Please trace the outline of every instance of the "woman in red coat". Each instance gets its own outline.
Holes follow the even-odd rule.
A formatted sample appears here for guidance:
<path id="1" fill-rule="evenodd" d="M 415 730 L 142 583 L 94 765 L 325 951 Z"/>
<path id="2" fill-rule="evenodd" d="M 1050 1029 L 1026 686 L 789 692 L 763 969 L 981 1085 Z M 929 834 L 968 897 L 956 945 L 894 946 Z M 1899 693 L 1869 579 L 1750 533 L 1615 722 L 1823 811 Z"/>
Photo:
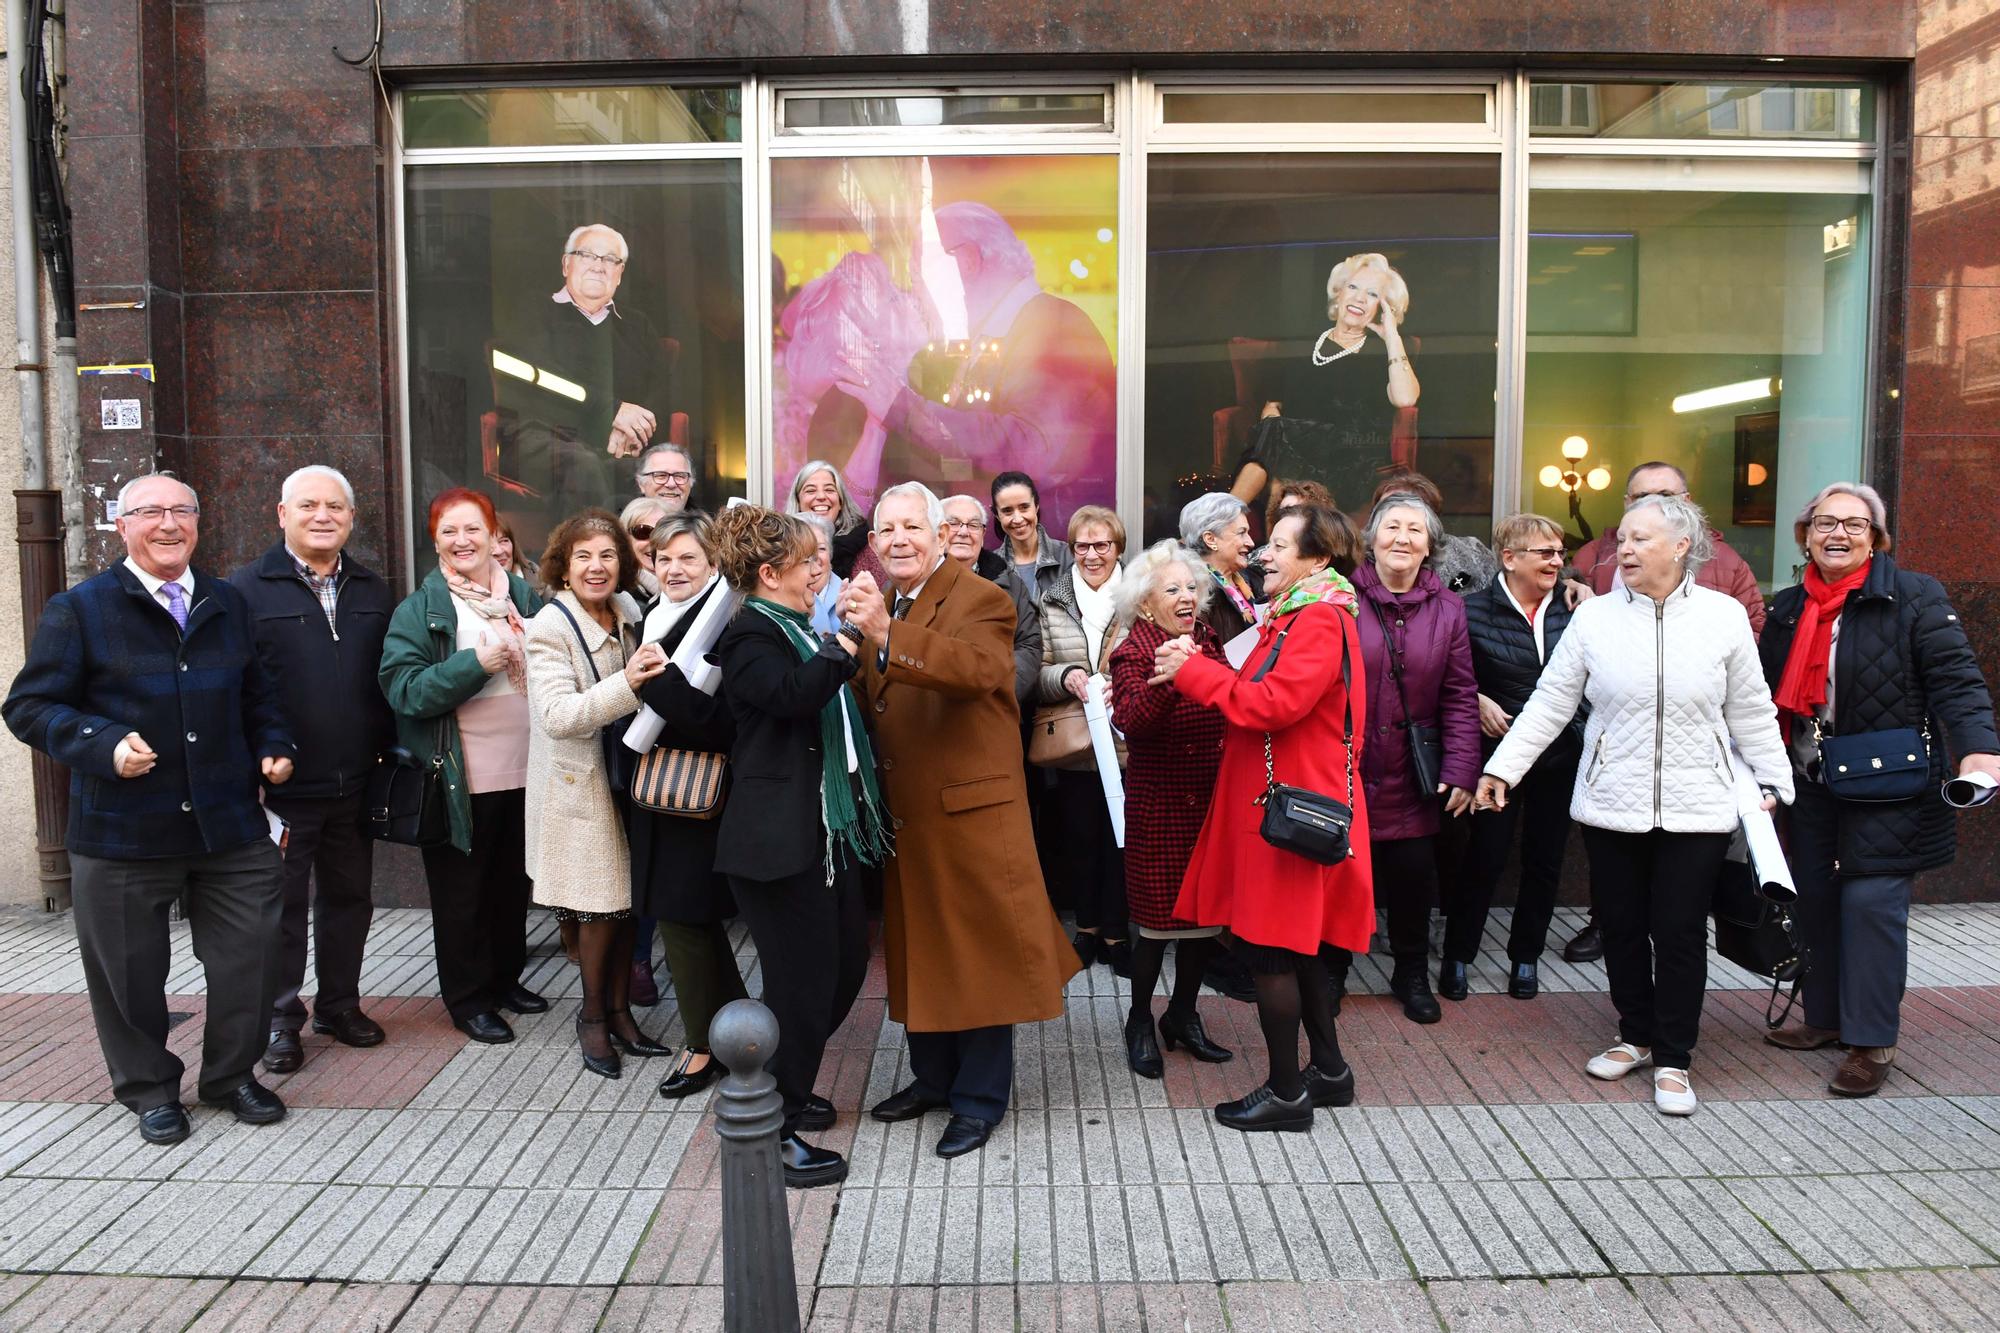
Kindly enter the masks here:
<path id="1" fill-rule="evenodd" d="M 1131 954 L 1131 1009 L 1125 1029 L 1128 1064 L 1140 1077 L 1161 1078 L 1164 1069 L 1159 1044 L 1184 1046 L 1196 1060 L 1221 1064 L 1234 1056 L 1208 1039 L 1195 1003 L 1222 927 L 1198 925 L 1174 914 L 1181 883 L 1210 802 L 1222 751 L 1224 720 L 1215 709 L 1197 704 L 1167 684 L 1151 684 L 1157 648 L 1173 639 L 1191 635 L 1198 651 L 1219 665 L 1224 659 L 1216 635 L 1198 618 L 1215 585 L 1193 553 L 1168 539 L 1135 556 L 1115 592 L 1118 619 L 1132 629 L 1110 658 L 1112 720 L 1127 739 L 1128 762 L 1124 780 L 1125 847 L 1123 861 L 1128 919 L 1135 931 Z M 1152 1005 L 1168 942 L 1178 939 L 1175 980 L 1168 1006 L 1156 1032 Z"/>
<path id="2" fill-rule="evenodd" d="M 1265 555 L 1273 606 L 1255 648 L 1239 672 L 1198 653 L 1187 637 L 1160 646 L 1154 680 L 1167 680 L 1194 702 L 1219 708 L 1227 725 L 1216 791 L 1181 888 L 1176 914 L 1202 924 L 1225 926 L 1255 977 L 1259 1018 L 1269 1052 L 1270 1078 L 1245 1097 L 1215 1107 L 1217 1122 L 1241 1130 L 1310 1130 L 1314 1107 L 1346 1105 L 1354 1098 L 1353 1074 L 1338 1050 L 1330 982 L 1318 956 L 1322 947 L 1365 949 L 1374 919 L 1366 814 L 1354 772 L 1367 712 L 1350 574 L 1361 555 L 1359 538 L 1343 516 L 1318 506 L 1303 506 L 1280 519 Z M 1264 842 L 1260 834 L 1268 736 L 1276 780 L 1346 800 L 1353 809 L 1350 859 L 1324 867 Z M 1297 1059 L 1298 1030 L 1304 1020 L 1312 1061 L 1302 1072 Z"/>

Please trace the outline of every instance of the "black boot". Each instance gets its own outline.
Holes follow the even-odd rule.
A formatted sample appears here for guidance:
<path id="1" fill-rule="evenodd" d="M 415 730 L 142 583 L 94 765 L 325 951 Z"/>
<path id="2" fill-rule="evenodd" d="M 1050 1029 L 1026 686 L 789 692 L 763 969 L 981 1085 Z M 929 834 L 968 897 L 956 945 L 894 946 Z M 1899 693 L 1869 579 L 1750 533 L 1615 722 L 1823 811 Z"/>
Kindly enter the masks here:
<path id="1" fill-rule="evenodd" d="M 1208 1036 L 1198 1012 L 1190 1012 L 1183 1020 L 1170 1008 L 1160 1021 L 1159 1030 L 1162 1043 L 1167 1051 L 1171 1052 L 1177 1047 L 1185 1047 L 1196 1060 L 1207 1063 L 1226 1063 L 1233 1059 L 1233 1052 L 1214 1043 Z"/>
<path id="2" fill-rule="evenodd" d="M 1463 1001 L 1468 997 L 1469 989 L 1466 963 L 1447 961 L 1441 965 L 1437 985 L 1437 993 L 1444 998 L 1455 1001 Z"/>
<path id="3" fill-rule="evenodd" d="M 1346 993 L 1347 982 L 1352 959 L 1350 954 L 1341 950 L 1322 949 L 1320 955 L 1329 980 L 1331 1012 L 1335 1017 L 1339 1016 Z"/>
<path id="4" fill-rule="evenodd" d="M 1397 962 L 1390 984 L 1390 993 L 1402 1002 L 1404 1014 L 1410 1021 L 1421 1024 L 1434 1024 L 1441 1020 L 1441 1009 L 1429 986 L 1425 963 L 1420 959 L 1409 963 Z"/>
<path id="5" fill-rule="evenodd" d="M 1163 1062 L 1152 1016 L 1149 1012 L 1132 1015 L 1128 1020 L 1124 1032 L 1128 1063 L 1133 1072 L 1143 1078 L 1158 1079 L 1163 1076 Z"/>

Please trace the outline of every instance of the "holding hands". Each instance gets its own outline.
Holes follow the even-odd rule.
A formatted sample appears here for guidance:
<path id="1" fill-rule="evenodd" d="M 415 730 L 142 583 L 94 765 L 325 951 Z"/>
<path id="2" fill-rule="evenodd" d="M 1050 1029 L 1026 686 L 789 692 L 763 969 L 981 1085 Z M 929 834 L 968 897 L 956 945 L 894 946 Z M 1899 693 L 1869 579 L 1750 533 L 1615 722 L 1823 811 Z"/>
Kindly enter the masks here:
<path id="1" fill-rule="evenodd" d="M 647 682 L 661 674 L 668 664 L 668 659 L 658 643 L 649 643 L 641 647 L 628 658 L 623 671 L 627 683 L 635 692 Z"/>
<path id="2" fill-rule="evenodd" d="M 1182 636 L 1161 644 L 1155 653 L 1155 673 L 1147 682 L 1153 685 L 1170 683 L 1189 659 L 1195 655 L 1197 649 L 1191 636 Z"/>
<path id="3" fill-rule="evenodd" d="M 887 643 L 891 618 L 884 596 L 871 573 L 862 569 L 856 572 L 843 591 L 840 609 L 842 619 L 862 632 L 868 641 L 882 647 Z"/>
<path id="4" fill-rule="evenodd" d="M 1481 775 L 1473 802 L 1473 807 L 1478 810 L 1504 810 L 1507 800 L 1509 784 L 1491 775 Z"/>

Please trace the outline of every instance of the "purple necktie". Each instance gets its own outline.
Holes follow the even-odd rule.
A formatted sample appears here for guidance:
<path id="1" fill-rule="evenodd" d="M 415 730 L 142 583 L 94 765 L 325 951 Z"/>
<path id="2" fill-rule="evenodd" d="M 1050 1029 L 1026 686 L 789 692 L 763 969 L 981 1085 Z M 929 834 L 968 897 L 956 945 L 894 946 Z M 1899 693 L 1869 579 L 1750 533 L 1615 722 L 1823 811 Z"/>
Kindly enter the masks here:
<path id="1" fill-rule="evenodd" d="M 188 614 L 184 589 L 178 582 L 170 581 L 162 584 L 162 591 L 166 594 L 168 601 L 168 608 L 179 628 L 184 632 L 187 626 Z"/>

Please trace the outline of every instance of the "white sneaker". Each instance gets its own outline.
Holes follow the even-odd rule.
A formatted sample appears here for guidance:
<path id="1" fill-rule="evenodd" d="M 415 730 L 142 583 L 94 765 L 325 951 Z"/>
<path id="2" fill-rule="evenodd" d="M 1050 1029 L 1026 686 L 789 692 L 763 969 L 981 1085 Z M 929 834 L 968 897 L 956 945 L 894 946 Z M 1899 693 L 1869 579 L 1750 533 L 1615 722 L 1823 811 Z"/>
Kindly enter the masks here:
<path id="1" fill-rule="evenodd" d="M 1650 1065 L 1652 1059 L 1650 1050 L 1622 1042 L 1591 1058 L 1586 1065 L 1586 1072 L 1594 1077 L 1605 1080 L 1617 1080 L 1637 1069 Z"/>
<path id="2" fill-rule="evenodd" d="M 1677 1116 L 1692 1115 L 1697 1108 L 1697 1101 L 1688 1071 L 1669 1067 L 1658 1067 L 1653 1072 L 1655 1106 L 1662 1114 Z"/>

